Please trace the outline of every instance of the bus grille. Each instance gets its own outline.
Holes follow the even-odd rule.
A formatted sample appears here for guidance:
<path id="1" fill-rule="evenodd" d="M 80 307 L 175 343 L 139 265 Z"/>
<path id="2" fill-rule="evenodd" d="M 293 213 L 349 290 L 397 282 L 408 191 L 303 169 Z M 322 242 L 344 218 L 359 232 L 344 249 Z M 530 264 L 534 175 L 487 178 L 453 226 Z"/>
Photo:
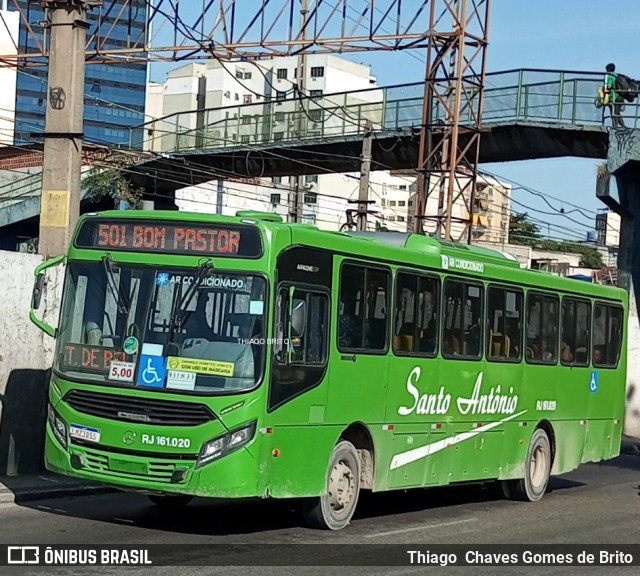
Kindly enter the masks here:
<path id="1" fill-rule="evenodd" d="M 79 390 L 72 390 L 64 397 L 64 401 L 77 411 L 83 413 L 114 420 L 155 424 L 160 425 L 197 426 L 215 419 L 215 415 L 206 405 L 189 402 L 181 402 L 157 399 L 133 397 Z"/>
<path id="2" fill-rule="evenodd" d="M 84 461 L 87 469 L 108 475 L 113 474 L 113 475 L 126 476 L 152 482 L 171 483 L 172 478 L 175 468 L 175 464 L 166 462 L 156 461 L 150 461 L 148 464 L 148 473 L 144 474 L 133 472 L 113 471 L 109 465 L 109 458 L 105 455 L 91 451 L 84 452 Z"/>

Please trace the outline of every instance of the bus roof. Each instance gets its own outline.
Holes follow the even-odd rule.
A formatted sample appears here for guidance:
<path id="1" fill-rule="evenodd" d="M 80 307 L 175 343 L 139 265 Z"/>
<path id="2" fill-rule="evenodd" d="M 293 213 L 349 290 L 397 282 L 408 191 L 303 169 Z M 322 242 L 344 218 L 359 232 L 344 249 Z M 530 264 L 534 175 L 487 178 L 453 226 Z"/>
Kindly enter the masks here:
<path id="1" fill-rule="evenodd" d="M 328 249 L 353 256 L 395 262 L 409 266 L 424 267 L 494 280 L 499 279 L 526 285 L 543 287 L 601 297 L 627 299 L 622 288 L 589 283 L 576 279 L 562 277 L 543 271 L 523 268 L 516 258 L 507 253 L 477 246 L 461 244 L 412 233 L 392 232 L 342 232 L 321 230 L 310 224 L 284 222 L 281 216 L 273 213 L 256 211 L 239 211 L 233 216 L 189 212 L 128 210 L 122 211 L 115 210 L 81 215 L 77 229 L 84 220 L 93 218 L 114 219 L 138 219 L 142 221 L 157 220 L 179 220 L 187 222 L 242 224 L 253 224 L 265 230 L 290 230 L 292 244 Z M 372 253 L 372 245 L 377 247 Z"/>

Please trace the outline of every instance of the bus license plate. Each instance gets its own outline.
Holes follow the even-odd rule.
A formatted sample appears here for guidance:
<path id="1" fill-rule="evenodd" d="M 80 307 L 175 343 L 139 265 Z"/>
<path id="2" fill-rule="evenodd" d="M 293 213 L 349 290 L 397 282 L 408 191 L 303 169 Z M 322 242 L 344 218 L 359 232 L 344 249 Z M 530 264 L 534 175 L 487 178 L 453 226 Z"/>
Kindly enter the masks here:
<path id="1" fill-rule="evenodd" d="M 69 433 L 72 438 L 74 438 L 91 442 L 99 442 L 101 437 L 101 433 L 99 429 L 79 425 L 71 424 Z"/>

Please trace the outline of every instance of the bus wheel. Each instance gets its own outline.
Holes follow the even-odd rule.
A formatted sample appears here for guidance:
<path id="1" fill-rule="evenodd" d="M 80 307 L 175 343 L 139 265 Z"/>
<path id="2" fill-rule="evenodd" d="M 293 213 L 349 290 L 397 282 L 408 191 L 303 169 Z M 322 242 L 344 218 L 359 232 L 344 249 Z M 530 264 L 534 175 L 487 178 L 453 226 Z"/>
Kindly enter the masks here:
<path id="1" fill-rule="evenodd" d="M 162 508 L 180 508 L 185 506 L 189 504 L 193 497 L 186 495 L 149 495 L 148 499 L 155 505 Z"/>
<path id="2" fill-rule="evenodd" d="M 340 441 L 334 448 L 330 462 L 327 480 L 327 492 L 319 497 L 309 499 L 303 503 L 302 511 L 306 522 L 310 527 L 333 530 L 340 530 L 348 525 L 355 511 L 360 491 L 361 464 L 356 448 L 349 441 Z"/>
<path id="3" fill-rule="evenodd" d="M 551 465 L 551 449 L 549 440 L 545 431 L 541 429 L 537 429 L 533 434 L 525 463 L 525 478 L 514 481 L 507 481 L 503 483 L 503 490 L 506 497 L 513 499 L 534 502 L 540 500 L 543 496 L 546 490 L 549 480 Z"/>

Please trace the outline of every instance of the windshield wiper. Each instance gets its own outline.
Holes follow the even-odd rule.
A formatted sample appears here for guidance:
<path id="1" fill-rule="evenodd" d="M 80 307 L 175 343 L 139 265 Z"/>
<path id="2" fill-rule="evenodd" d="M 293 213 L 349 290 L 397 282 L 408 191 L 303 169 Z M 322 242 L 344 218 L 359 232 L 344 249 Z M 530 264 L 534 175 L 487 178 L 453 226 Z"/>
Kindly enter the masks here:
<path id="1" fill-rule="evenodd" d="M 129 297 L 119 291 L 116 281 L 113 264 L 113 261 L 110 255 L 105 255 L 102 259 L 107 279 L 107 284 L 109 287 L 116 302 L 118 313 L 124 314 L 128 317 L 130 306 L 130 302 Z"/>
<path id="2" fill-rule="evenodd" d="M 168 336 L 169 343 L 176 328 L 180 328 L 186 317 L 190 313 L 186 309 L 189 305 L 195 294 L 203 278 L 210 273 L 213 268 L 213 264 L 209 259 L 200 264 L 198 274 L 187 290 L 183 295 L 181 299 L 174 299 L 174 306 L 171 315 Z"/>

